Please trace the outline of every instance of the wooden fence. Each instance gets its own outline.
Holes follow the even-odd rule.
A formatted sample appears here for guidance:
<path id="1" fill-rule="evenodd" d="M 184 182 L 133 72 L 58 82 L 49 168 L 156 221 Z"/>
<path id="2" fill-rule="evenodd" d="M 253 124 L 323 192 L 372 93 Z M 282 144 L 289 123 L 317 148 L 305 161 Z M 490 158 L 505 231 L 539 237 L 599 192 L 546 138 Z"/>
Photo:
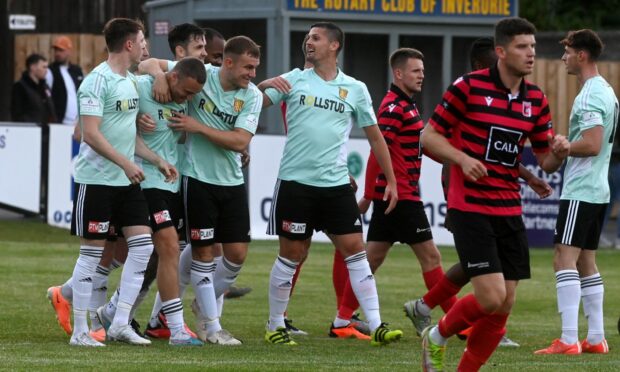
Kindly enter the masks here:
<path id="1" fill-rule="evenodd" d="M 537 59 L 533 74 L 527 78 L 543 89 L 549 101 L 556 133 L 567 134 L 570 112 L 574 99 L 580 90 L 576 77 L 566 73 L 565 66 L 561 60 L 555 60 Z M 98 64 L 107 58 L 104 39 L 102 35 L 82 34 L 66 34 L 73 41 L 74 51 L 71 58 L 72 63 L 80 65 L 86 74 Z M 35 52 L 42 54 L 52 61 L 52 43 L 57 34 L 24 34 L 15 36 L 15 57 L 14 80 L 18 80 L 25 68 L 25 60 L 28 55 Z M 603 61 L 598 63 L 600 74 L 612 85 L 618 97 L 620 92 L 620 62 L 612 61 Z"/>
<path id="2" fill-rule="evenodd" d="M 82 34 L 62 34 L 69 37 L 73 44 L 73 51 L 71 57 L 71 62 L 81 66 L 85 74 L 89 72 L 100 63 L 107 58 L 107 54 L 105 41 L 102 35 Z M 28 55 L 32 53 L 38 53 L 48 58 L 48 62 L 53 60 L 52 42 L 59 34 L 23 34 L 15 36 L 14 49 L 14 80 L 18 80 L 25 69 L 25 61 Z"/>
<path id="3" fill-rule="evenodd" d="M 564 63 L 560 60 L 553 60 L 537 59 L 535 64 L 534 73 L 528 78 L 541 88 L 547 96 L 550 105 L 555 132 L 562 134 L 568 134 L 568 130 L 569 118 L 574 99 L 579 91 L 579 85 L 575 75 L 567 75 Z M 620 62 L 613 61 L 603 61 L 598 63 L 599 72 L 610 84 L 614 89 L 617 97 L 620 91 Z"/>

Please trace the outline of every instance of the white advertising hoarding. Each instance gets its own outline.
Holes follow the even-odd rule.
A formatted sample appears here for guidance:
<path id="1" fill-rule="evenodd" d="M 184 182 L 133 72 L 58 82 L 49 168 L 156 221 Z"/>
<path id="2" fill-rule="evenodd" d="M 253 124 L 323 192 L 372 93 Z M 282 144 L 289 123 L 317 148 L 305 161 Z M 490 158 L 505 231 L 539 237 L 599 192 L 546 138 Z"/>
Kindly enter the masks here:
<path id="1" fill-rule="evenodd" d="M 250 219 L 253 239 L 277 239 L 277 236 L 266 235 L 267 223 L 271 207 L 274 186 L 276 182 L 280 160 L 282 155 L 286 138 L 282 136 L 257 135 L 253 139 L 250 146 L 251 159 L 249 173 L 249 189 Z M 453 245 L 452 235 L 442 226 L 445 218 L 446 207 L 440 182 L 441 178 L 441 165 L 426 157 L 423 162 L 421 181 L 422 195 L 427 215 L 431 224 L 435 242 L 444 245 Z M 363 194 L 366 163 L 370 149 L 366 139 L 351 139 L 347 145 L 349 152 L 348 160 L 349 168 L 359 187 L 356 195 L 359 201 Z M 364 237 L 367 230 L 371 214 L 370 209 L 363 218 Z M 313 235 L 313 240 L 326 242 L 330 241 L 323 233 Z"/>
<path id="2" fill-rule="evenodd" d="M 14 125 L 0 125 L 0 203 L 30 212 L 39 213 L 40 209 L 41 158 L 41 128 L 34 125 L 16 124 Z"/>
<path id="3" fill-rule="evenodd" d="M 70 228 L 73 197 L 72 174 L 73 176 L 73 159 L 77 152 L 77 144 L 72 140 L 73 126 L 57 124 L 50 125 L 49 150 L 48 196 L 47 213 L 47 220 L 48 224 L 59 227 Z"/>

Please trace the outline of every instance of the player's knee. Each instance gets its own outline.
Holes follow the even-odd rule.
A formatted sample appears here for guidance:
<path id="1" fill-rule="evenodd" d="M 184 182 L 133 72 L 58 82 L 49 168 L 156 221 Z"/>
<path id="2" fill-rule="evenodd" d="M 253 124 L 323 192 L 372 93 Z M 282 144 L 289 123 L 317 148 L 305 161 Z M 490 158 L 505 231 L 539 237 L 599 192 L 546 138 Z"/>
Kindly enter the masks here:
<path id="1" fill-rule="evenodd" d="M 505 288 L 496 287 L 498 288 L 490 288 L 475 295 L 480 305 L 486 312 L 491 313 L 498 311 L 503 306 L 506 301 L 506 292 Z"/>

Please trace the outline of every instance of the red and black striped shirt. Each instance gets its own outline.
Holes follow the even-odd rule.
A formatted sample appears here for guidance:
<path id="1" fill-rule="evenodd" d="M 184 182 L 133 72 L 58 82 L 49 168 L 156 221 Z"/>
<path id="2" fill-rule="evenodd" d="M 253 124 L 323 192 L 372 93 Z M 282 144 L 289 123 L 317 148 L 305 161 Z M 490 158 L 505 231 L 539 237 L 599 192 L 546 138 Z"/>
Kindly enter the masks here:
<path id="1" fill-rule="evenodd" d="M 399 200 L 405 200 L 420 201 L 419 181 L 422 159 L 420 137 L 424 124 L 412 97 L 408 96 L 398 87 L 392 84 L 388 92 L 382 101 L 378 113 L 378 124 L 389 149 L 392 165 L 396 179 Z M 369 199 L 382 200 L 387 183 L 385 175 L 380 169 L 373 152 L 371 151 L 368 161 L 366 173 L 364 198 Z"/>
<path id="2" fill-rule="evenodd" d="M 553 134 L 550 112 L 546 96 L 538 87 L 523 79 L 517 97 L 511 97 L 510 92 L 502 83 L 497 66 L 469 73 L 456 80 L 444 94 L 442 103 L 437 106 L 429 123 L 440 133 L 444 135 L 452 134 L 451 142 L 453 146 L 481 162 L 487 169 L 488 176 L 482 178 L 475 182 L 465 179 L 462 169 L 456 165 L 451 168 L 447 207 L 465 211 L 491 215 L 508 216 L 521 215 L 520 186 L 518 182 L 518 169 L 525 140 L 529 137 L 534 153 L 543 153 L 549 151 L 547 133 Z"/>

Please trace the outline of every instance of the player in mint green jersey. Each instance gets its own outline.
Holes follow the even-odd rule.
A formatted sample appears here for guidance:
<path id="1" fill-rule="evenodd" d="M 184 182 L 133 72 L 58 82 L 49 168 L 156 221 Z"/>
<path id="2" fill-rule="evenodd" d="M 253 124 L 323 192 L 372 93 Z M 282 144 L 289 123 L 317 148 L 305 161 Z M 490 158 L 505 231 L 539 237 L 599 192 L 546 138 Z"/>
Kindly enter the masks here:
<path id="1" fill-rule="evenodd" d="M 177 230 L 182 230 L 183 212 L 182 200 L 179 191 L 179 182 L 168 182 L 159 172 L 156 165 L 143 159 L 141 163 L 146 179 L 140 184 L 148 204 L 150 221 L 158 264 L 155 265 L 162 304 L 162 311 L 166 318 L 169 331 L 169 344 L 176 346 L 199 346 L 203 343 L 196 339 L 196 335 L 184 328 L 183 306 L 179 296 L 178 275 L 179 241 Z M 201 91 L 206 79 L 203 62 L 196 58 L 189 57 L 180 61 L 173 70 L 165 74 L 173 101 L 162 105 L 152 98 L 153 77 L 147 76 L 138 76 L 138 92 L 140 96 L 139 113 L 148 115 L 155 120 L 155 131 L 141 134 L 146 145 L 161 158 L 174 165 L 178 164 L 177 144 L 181 135 L 171 130 L 168 126 L 170 118 L 177 114 L 187 113 L 187 99 Z M 102 316 L 109 319 L 114 316 L 114 306 L 106 306 L 100 312 Z"/>
<path id="2" fill-rule="evenodd" d="M 109 325 L 108 338 L 133 344 L 148 345 L 150 341 L 138 336 L 129 324 L 129 313 L 143 281 L 143 273 L 153 247 L 148 219 L 148 207 L 138 184 L 144 179 L 144 172 L 133 162 L 134 152 L 157 165 L 169 181 L 176 178 L 176 169 L 151 152 L 136 136 L 135 121 L 138 110 L 138 96 L 136 79 L 128 70 L 131 65 L 139 62 L 145 43 L 142 24 L 133 20 L 118 18 L 109 21 L 103 30 L 109 54 L 107 61 L 96 67 L 85 79 L 78 92 L 78 103 L 82 140 L 75 168 L 75 200 L 73 210 L 72 233 L 80 237 L 80 253 L 73 272 L 73 300 L 74 326 L 70 344 L 78 346 L 104 346 L 90 336 L 86 318 L 92 287 L 92 277 L 101 257 L 106 237 L 112 224 L 122 228 L 129 250 L 121 278 L 121 288 L 116 315 Z"/>
<path id="3" fill-rule="evenodd" d="M 240 152 L 246 149 L 257 128 L 262 102 L 262 93 L 250 82 L 255 76 L 260 56 L 260 49 L 250 38 L 239 36 L 227 41 L 224 50 L 224 60 L 221 68 L 206 64 L 207 82 L 202 92 L 194 97 L 188 106 L 191 116 L 181 115 L 171 118 L 170 128 L 187 132 L 185 147 L 185 157 L 182 162 L 181 171 L 183 178 L 182 191 L 186 208 L 189 237 L 192 247 L 191 282 L 195 290 L 201 315 L 206 319 L 197 335 L 210 343 L 237 345 L 241 343 L 220 326 L 216 301 L 236 279 L 245 259 L 250 239 L 249 230 L 249 211 L 245 186 L 241 167 Z M 144 61 L 140 69 L 159 76 L 159 69 L 167 69 L 167 61 Z M 224 256 L 219 264 L 215 264 L 213 254 L 213 243 L 223 243 Z"/>
<path id="4" fill-rule="evenodd" d="M 595 255 L 610 197 L 608 178 L 608 168 L 617 125 L 619 106 L 613 89 L 599 73 L 596 63 L 603 49 L 603 43 L 594 31 L 587 29 L 572 31 L 561 41 L 565 50 L 562 60 L 569 74 L 576 75 L 582 88 L 574 101 L 570 116 L 569 131 L 570 150 L 564 174 L 564 182 L 554 239 L 555 247 L 554 266 L 558 304 L 558 310 L 561 315 L 562 329 L 561 338 L 554 341 L 549 347 L 536 351 L 536 354 L 552 354 L 609 353 L 609 348 L 604 334 L 603 315 L 603 281 L 596 265 Z M 580 300 L 588 323 L 588 337 L 579 342 L 578 333 L 578 321 Z"/>
<path id="5" fill-rule="evenodd" d="M 353 122 L 364 130 L 386 176 L 385 200 L 389 200 L 388 214 L 397 202 L 396 183 L 386 144 L 377 126 L 370 97 L 365 84 L 346 75 L 337 67 L 337 56 L 344 45 L 344 32 L 332 23 L 322 22 L 312 25 L 306 45 L 307 59 L 315 67 L 303 70 L 296 69 L 281 76 L 292 86 L 287 94 L 272 88 L 265 90 L 265 105 L 277 104 L 283 101 L 287 104 L 286 122 L 288 126 L 287 139 L 275 189 L 268 229 L 268 233 L 280 235 L 280 250 L 271 272 L 269 295 L 270 316 L 264 340 L 276 344 L 296 345 L 285 328 L 284 315 L 290 296 L 291 281 L 298 265 L 304 254 L 305 242 L 316 229 L 330 232 L 336 247 L 345 258 L 352 286 L 371 328 L 373 345 L 382 345 L 400 339 L 402 331 L 391 331 L 381 322 L 376 284 L 370 269 L 363 246 L 361 220 L 354 193 L 349 183 L 345 146 Z"/>

